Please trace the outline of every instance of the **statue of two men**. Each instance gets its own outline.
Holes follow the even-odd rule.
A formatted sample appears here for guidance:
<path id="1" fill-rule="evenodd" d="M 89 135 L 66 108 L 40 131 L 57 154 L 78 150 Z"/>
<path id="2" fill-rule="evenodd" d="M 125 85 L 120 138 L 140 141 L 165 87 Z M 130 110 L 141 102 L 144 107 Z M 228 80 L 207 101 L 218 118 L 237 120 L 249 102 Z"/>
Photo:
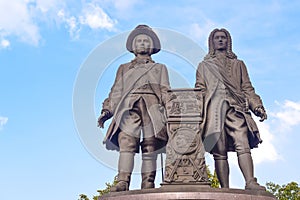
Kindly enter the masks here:
<path id="1" fill-rule="evenodd" d="M 104 141 L 107 149 L 119 151 L 118 177 L 116 185 L 110 191 L 125 191 L 129 189 L 131 173 L 132 173 L 135 153 L 139 153 L 140 147 L 142 152 L 142 189 L 154 188 L 157 155 L 166 144 L 168 139 L 166 131 L 166 122 L 164 111 L 167 99 L 167 92 L 170 88 L 168 74 L 166 66 L 155 62 L 151 59 L 151 55 L 160 51 L 160 42 L 157 36 L 148 25 L 139 25 L 129 35 L 126 45 L 128 51 L 134 53 L 135 57 L 131 62 L 123 64 L 118 68 L 115 80 L 108 97 L 104 102 L 100 117 L 98 119 L 98 126 L 103 128 L 105 121 L 113 117 Z M 216 172 L 222 188 L 229 188 L 229 171 L 227 155 L 227 151 L 236 151 L 240 168 L 244 176 L 246 183 L 245 189 L 258 190 L 266 190 L 258 184 L 253 174 L 253 164 L 250 149 L 257 146 L 261 141 L 257 127 L 250 113 L 249 109 L 257 116 L 261 117 L 261 121 L 265 120 L 267 116 L 260 97 L 256 94 L 248 76 L 246 67 L 242 61 L 237 59 L 236 55 L 232 52 L 232 44 L 229 32 L 224 29 L 214 29 L 209 36 L 209 53 L 199 65 L 196 74 L 196 88 L 200 88 L 205 93 L 204 120 L 202 126 L 205 150 L 214 155 Z"/>

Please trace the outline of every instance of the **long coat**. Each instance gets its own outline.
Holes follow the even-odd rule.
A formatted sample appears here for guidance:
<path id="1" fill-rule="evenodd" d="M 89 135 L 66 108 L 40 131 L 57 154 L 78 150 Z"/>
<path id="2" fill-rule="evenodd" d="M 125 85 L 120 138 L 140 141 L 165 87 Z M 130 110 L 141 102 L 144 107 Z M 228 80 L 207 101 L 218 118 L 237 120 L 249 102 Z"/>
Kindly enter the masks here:
<path id="1" fill-rule="evenodd" d="M 255 147 L 262 142 L 259 133 L 257 126 L 253 119 L 249 110 L 253 112 L 256 107 L 263 105 L 260 97 L 256 94 L 254 89 L 250 81 L 246 67 L 243 61 L 235 59 L 226 58 L 226 67 L 222 61 L 215 57 L 216 58 L 212 58 L 206 59 L 199 64 L 196 75 L 196 83 L 194 87 L 203 89 L 205 94 L 204 113 L 204 120 L 203 125 L 204 133 L 204 137 L 209 135 L 208 130 L 212 130 L 215 132 L 220 132 L 223 130 L 220 130 L 221 126 L 209 127 L 215 123 L 208 123 L 208 120 L 214 119 L 220 123 L 220 113 L 214 113 L 214 116 L 212 116 L 212 112 L 208 112 L 212 109 L 212 98 L 216 98 L 215 94 L 219 84 L 224 84 L 226 88 L 228 87 L 230 91 L 229 98 L 227 98 L 228 104 L 232 107 L 238 112 L 242 113 L 246 121 L 248 128 L 248 134 L 249 144 L 251 148 Z M 235 150 L 231 148 L 233 144 L 229 144 L 229 150 Z M 226 80 L 224 80 L 224 74 L 226 74 Z"/>
<path id="2" fill-rule="evenodd" d="M 112 87 L 108 98 L 103 102 L 103 109 L 107 110 L 114 116 L 108 130 L 104 142 L 106 144 L 106 148 L 110 150 L 119 150 L 118 135 L 120 131 L 119 125 L 123 115 L 127 111 L 133 108 L 133 106 L 135 99 L 128 95 L 137 89 L 146 85 L 148 90 L 150 89 L 155 95 L 155 98 L 144 99 L 146 104 L 147 110 L 151 120 L 154 130 L 154 136 L 162 140 L 167 140 L 166 125 L 166 120 L 163 111 L 163 107 L 165 103 L 167 92 L 170 87 L 168 74 L 166 66 L 162 64 L 151 62 L 138 64 L 132 61 L 132 62 L 123 64 L 119 66 L 116 76 L 115 81 Z"/>

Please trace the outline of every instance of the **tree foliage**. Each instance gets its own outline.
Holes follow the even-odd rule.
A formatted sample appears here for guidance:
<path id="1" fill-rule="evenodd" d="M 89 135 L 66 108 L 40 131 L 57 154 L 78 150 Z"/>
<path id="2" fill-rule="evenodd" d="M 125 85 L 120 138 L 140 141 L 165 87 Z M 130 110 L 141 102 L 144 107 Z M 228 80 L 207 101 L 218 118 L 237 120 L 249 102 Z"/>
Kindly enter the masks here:
<path id="1" fill-rule="evenodd" d="M 117 176 L 115 176 L 114 181 L 111 183 L 106 182 L 106 184 L 105 182 L 106 188 L 101 190 L 97 190 L 97 192 L 100 194 L 97 196 L 93 196 L 93 200 L 98 200 L 98 197 L 103 196 L 105 194 L 109 193 L 111 188 L 112 187 L 116 185 L 117 183 Z M 84 194 L 80 194 L 79 197 L 81 197 L 77 200 L 89 200 L 89 198 Z"/>
<path id="2" fill-rule="evenodd" d="M 117 183 L 117 176 L 115 176 L 114 179 L 115 180 L 111 183 L 105 183 L 106 187 L 106 188 L 102 190 L 97 190 L 97 191 L 99 194 L 99 196 L 103 196 L 105 194 L 109 193 L 111 188 L 112 187 L 116 185 Z"/>
<path id="3" fill-rule="evenodd" d="M 282 200 L 300 200 L 300 188 L 297 182 L 291 182 L 287 184 L 285 184 L 281 186 L 277 184 L 270 182 L 266 182 L 267 190 L 268 191 L 274 195 L 277 199 Z"/>
<path id="4" fill-rule="evenodd" d="M 80 193 L 79 198 L 78 200 L 89 200 L 89 199 L 85 194 L 81 194 Z"/>
<path id="5" fill-rule="evenodd" d="M 215 171 L 214 171 L 213 175 L 209 169 L 208 165 L 207 167 L 207 173 L 210 184 L 211 182 L 211 187 L 216 188 L 220 188 L 220 184 Z"/>

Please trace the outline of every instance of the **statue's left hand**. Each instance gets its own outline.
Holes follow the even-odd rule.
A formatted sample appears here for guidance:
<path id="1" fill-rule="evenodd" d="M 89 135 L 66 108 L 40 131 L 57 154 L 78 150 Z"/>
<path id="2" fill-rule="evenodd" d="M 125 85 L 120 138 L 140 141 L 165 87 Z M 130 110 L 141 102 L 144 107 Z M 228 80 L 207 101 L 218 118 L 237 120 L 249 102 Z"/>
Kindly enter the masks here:
<path id="1" fill-rule="evenodd" d="M 262 107 L 259 107 L 255 108 L 254 113 L 255 115 L 261 118 L 259 121 L 262 122 L 267 119 L 267 115 L 265 110 L 264 107 L 260 106 Z"/>

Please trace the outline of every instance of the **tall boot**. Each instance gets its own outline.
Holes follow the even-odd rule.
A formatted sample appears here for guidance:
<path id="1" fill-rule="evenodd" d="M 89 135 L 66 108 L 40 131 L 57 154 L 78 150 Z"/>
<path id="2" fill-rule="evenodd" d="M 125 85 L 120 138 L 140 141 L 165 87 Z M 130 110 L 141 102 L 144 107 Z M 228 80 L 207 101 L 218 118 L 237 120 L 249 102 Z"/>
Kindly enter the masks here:
<path id="1" fill-rule="evenodd" d="M 226 159 L 215 159 L 215 168 L 218 179 L 222 188 L 229 188 L 229 167 L 228 160 Z"/>
<path id="2" fill-rule="evenodd" d="M 154 188 L 155 186 L 154 182 L 156 174 L 156 163 L 157 155 L 152 153 L 143 153 L 142 156 L 142 179 L 141 188 L 143 189 Z"/>
<path id="3" fill-rule="evenodd" d="M 125 191 L 129 190 L 130 181 L 133 168 L 134 164 L 134 153 L 128 152 L 120 152 L 119 156 L 118 171 L 119 171 L 117 179 L 117 184 L 111 188 L 111 192 L 114 192 Z"/>
<path id="4" fill-rule="evenodd" d="M 267 189 L 263 186 L 261 186 L 257 183 L 257 179 L 254 176 L 254 172 L 252 156 L 251 156 L 250 152 L 246 152 L 248 153 L 238 154 L 238 160 L 239 166 L 245 179 L 246 184 L 245 189 L 252 190 L 265 190 Z"/>

